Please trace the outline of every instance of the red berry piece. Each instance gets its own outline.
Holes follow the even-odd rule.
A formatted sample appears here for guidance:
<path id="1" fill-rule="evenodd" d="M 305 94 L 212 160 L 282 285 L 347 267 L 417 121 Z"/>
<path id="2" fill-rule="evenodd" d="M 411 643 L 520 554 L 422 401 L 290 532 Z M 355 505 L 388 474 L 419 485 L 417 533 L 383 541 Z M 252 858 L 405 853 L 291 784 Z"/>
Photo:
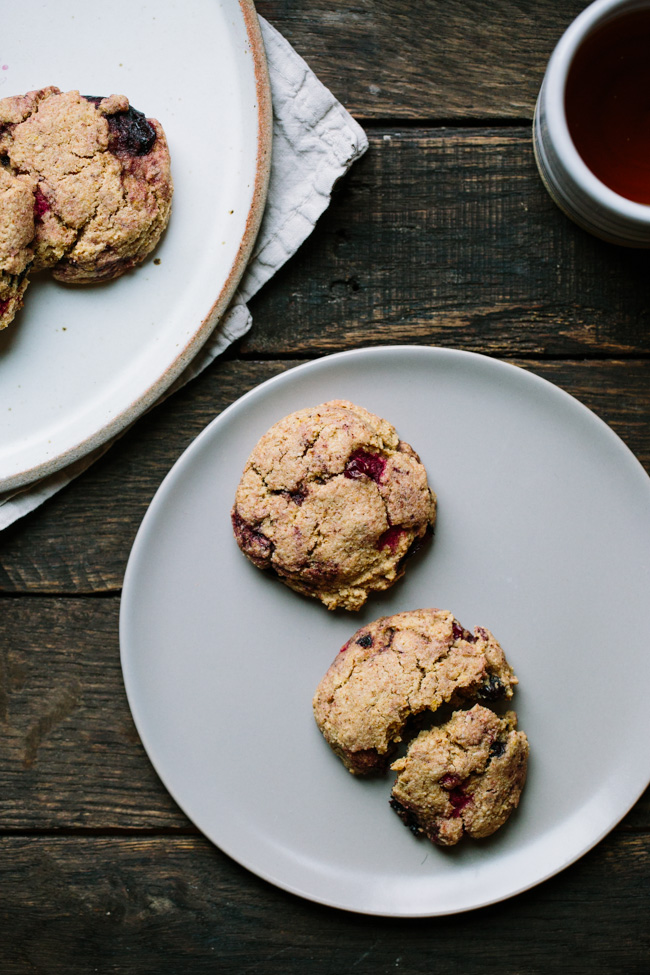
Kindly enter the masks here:
<path id="1" fill-rule="evenodd" d="M 347 463 L 344 472 L 344 476 L 350 479 L 358 479 L 365 476 L 379 483 L 386 466 L 386 460 L 381 456 L 360 450 L 351 455 Z"/>

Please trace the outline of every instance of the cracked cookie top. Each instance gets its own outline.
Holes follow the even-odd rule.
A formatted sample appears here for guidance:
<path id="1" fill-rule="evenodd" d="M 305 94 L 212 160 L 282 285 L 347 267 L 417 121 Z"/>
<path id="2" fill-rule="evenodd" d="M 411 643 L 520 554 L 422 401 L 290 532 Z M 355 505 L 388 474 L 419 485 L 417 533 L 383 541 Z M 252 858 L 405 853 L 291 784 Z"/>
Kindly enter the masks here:
<path id="1" fill-rule="evenodd" d="M 446 724 L 420 733 L 410 744 L 405 756 L 390 766 L 399 773 L 392 791 L 391 805 L 405 824 L 417 835 L 424 835 L 437 845 L 453 846 L 465 835 L 477 839 L 489 836 L 502 826 L 519 803 L 526 776 L 529 747 L 526 734 L 516 730 L 517 716 L 511 710 L 502 719 L 487 709 L 476 704 L 470 711 L 457 711 Z"/>
<path id="2" fill-rule="evenodd" d="M 30 261 L 23 270 L 50 268 L 55 278 L 70 283 L 90 283 L 113 279 L 141 262 L 155 247 L 169 219 L 173 189 L 168 148 L 161 124 L 133 109 L 125 95 L 112 95 L 108 97 L 83 96 L 77 91 L 63 92 L 52 86 L 0 100 L 0 167 L 13 177 L 31 179 L 32 232 Z M 15 274 L 2 263 L 0 271 Z"/>
<path id="3" fill-rule="evenodd" d="M 410 718 L 425 711 L 435 711 L 444 703 L 457 704 L 463 701 L 488 701 L 511 698 L 517 680 L 498 642 L 488 630 L 478 626 L 471 635 L 450 612 L 438 609 L 419 609 L 381 618 L 358 630 L 343 647 L 319 685 L 312 702 L 316 721 L 326 740 L 348 769 L 355 774 L 383 771 Z"/>
<path id="4" fill-rule="evenodd" d="M 392 424 L 347 401 L 335 400 L 291 414 L 274 425 L 259 441 L 248 460 L 237 490 L 231 516 L 235 537 L 240 548 L 257 567 L 273 569 L 290 588 L 321 600 L 329 609 L 342 608 L 355 610 L 361 607 L 371 591 L 389 588 L 403 573 L 405 558 L 432 529 L 436 518 L 436 499 L 428 484 L 426 472 L 415 451 L 399 438 Z"/>

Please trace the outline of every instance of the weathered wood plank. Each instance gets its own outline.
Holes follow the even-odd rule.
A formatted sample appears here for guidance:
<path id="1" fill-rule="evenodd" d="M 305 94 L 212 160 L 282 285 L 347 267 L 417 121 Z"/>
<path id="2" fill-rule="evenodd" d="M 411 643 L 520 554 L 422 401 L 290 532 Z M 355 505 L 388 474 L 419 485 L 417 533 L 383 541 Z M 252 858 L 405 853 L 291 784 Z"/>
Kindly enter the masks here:
<path id="1" fill-rule="evenodd" d="M 3 599 L 0 604 L 2 635 L 0 647 L 0 829 L 21 828 L 136 826 L 187 826 L 187 822 L 165 790 L 147 760 L 130 715 L 121 676 L 118 634 L 119 599 L 41 599 Z"/>
<path id="2" fill-rule="evenodd" d="M 314 0 L 299 5 L 291 0 L 257 0 L 257 10 L 277 27 L 349 110 L 361 118 L 396 118 L 425 119 L 531 117 L 548 57 L 568 23 L 587 5 L 583 0 L 495 0 L 490 5 L 471 0 L 401 0 L 354 0 L 346 3 Z"/>
<path id="3" fill-rule="evenodd" d="M 301 900 L 249 874 L 201 838 L 1 838 L 0 899 L 3 975 L 85 975 L 89 972 L 182 975 L 203 973 L 285 975 L 371 975 L 478 972 L 488 975 L 539 975 L 566 970 L 575 975 L 639 975 L 646 970 L 649 945 L 647 923 L 650 837 L 612 835 L 564 873 L 509 901 L 467 914 L 431 919 L 388 919 L 345 913 Z"/>
<path id="4" fill-rule="evenodd" d="M 371 130 L 369 151 L 341 183 L 313 235 L 251 304 L 256 324 L 240 346 L 249 357 L 278 356 L 287 350 L 309 357 L 347 347 L 398 342 L 453 346 L 497 355 L 618 356 L 650 353 L 649 252 L 611 246 L 579 230 L 551 201 L 541 183 L 534 161 L 529 129 Z"/>
<path id="5" fill-rule="evenodd" d="M 251 387 L 292 365 L 286 362 L 240 362 L 221 360 L 185 389 L 140 421 L 115 447 L 80 478 L 33 513 L 0 534 L 0 592 L 99 592 L 119 589 L 132 543 L 147 507 L 162 478 L 189 443 L 214 416 Z M 535 362 L 528 360 L 514 360 L 574 394 L 614 428 L 650 472 L 650 361 Z M 0 615 L 0 640 L 4 621 Z"/>

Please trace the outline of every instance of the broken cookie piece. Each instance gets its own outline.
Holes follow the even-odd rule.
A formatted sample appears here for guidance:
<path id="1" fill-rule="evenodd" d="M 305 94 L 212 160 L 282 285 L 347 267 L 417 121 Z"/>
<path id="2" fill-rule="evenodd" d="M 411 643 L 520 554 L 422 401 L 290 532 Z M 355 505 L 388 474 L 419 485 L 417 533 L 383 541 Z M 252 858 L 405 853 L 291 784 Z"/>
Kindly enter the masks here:
<path id="1" fill-rule="evenodd" d="M 381 618 L 358 630 L 343 647 L 317 688 L 312 704 L 316 722 L 329 745 L 353 775 L 384 771 L 409 719 L 426 711 L 435 712 L 441 705 L 511 698 L 517 681 L 500 645 L 490 632 L 478 626 L 472 634 L 465 630 L 450 612 L 438 609 L 421 609 Z"/>
<path id="2" fill-rule="evenodd" d="M 360 609 L 371 591 L 387 589 L 403 574 L 406 558 L 434 527 L 437 501 L 428 484 L 426 471 L 414 449 L 399 439 L 393 425 L 349 401 L 335 400 L 291 414 L 274 425 L 259 441 L 248 460 L 236 493 L 231 516 L 236 542 L 247 557 L 260 568 L 274 570 L 285 584 L 301 593 L 321 600 L 328 608 Z"/>
<path id="3" fill-rule="evenodd" d="M 420 733 L 411 743 L 405 756 L 394 763 L 391 768 L 399 773 L 392 791 L 390 804 L 402 820 L 415 834 L 428 837 L 433 843 L 443 846 L 456 845 L 464 835 L 477 839 L 489 836 L 504 824 L 519 803 L 527 772 L 528 742 L 525 733 L 516 730 L 517 716 L 511 711 L 501 718 L 482 706 L 476 705 L 471 710 L 456 712 L 446 724 Z"/>
<path id="4" fill-rule="evenodd" d="M 6 327 L 12 320 L 22 305 L 24 293 L 28 284 L 28 272 L 33 262 L 34 252 L 31 245 L 34 234 L 34 217 L 33 206 L 35 186 L 35 180 L 27 175 L 15 175 L 0 165 L 0 329 Z"/>
<path id="5" fill-rule="evenodd" d="M 156 245 L 169 220 L 173 190 L 168 147 L 161 124 L 133 109 L 124 95 L 83 97 L 78 91 L 63 92 L 53 86 L 0 100 L 0 172 L 15 180 L 29 180 L 30 237 L 21 247 L 29 249 L 29 259 L 21 271 L 13 271 L 6 263 L 0 237 L 0 268 L 7 295 L 0 294 L 0 308 L 13 288 L 14 313 L 23 297 L 27 269 L 51 269 L 54 277 L 67 283 L 91 283 L 113 279 L 142 262 Z M 0 184 L 0 209 L 8 199 Z M 4 325 L 9 324 L 11 307 L 6 305 Z M 0 213 L 0 228 L 7 217 Z"/>

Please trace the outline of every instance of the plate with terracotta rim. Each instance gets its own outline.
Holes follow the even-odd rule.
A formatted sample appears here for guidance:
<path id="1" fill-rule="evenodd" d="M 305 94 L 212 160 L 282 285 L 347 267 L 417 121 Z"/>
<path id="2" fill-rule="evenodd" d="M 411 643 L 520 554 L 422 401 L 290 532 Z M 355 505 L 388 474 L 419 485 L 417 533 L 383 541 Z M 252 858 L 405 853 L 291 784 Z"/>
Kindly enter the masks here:
<path id="1" fill-rule="evenodd" d="M 271 156 L 271 103 L 265 52 L 252 0 L 193 0 L 177 5 L 111 0 L 111 4 L 72 0 L 26 0 L 5 10 L 0 48 L 0 98 L 51 85 L 93 94 L 125 93 L 135 107 L 162 123 L 170 146 L 174 191 L 171 220 L 159 245 L 141 266 L 108 284 L 72 288 L 55 282 L 45 274 L 34 276 L 25 296 L 25 305 L 11 326 L 0 333 L 0 491 L 15 488 L 60 469 L 116 435 L 158 399 L 199 350 L 228 306 L 251 253 L 265 204 Z"/>
<path id="2" fill-rule="evenodd" d="M 145 749 L 163 782 L 190 819 L 221 849 L 257 875 L 304 898 L 357 912 L 393 916 L 428 916 L 457 913 L 506 899 L 558 873 L 595 845 L 630 809 L 650 780 L 650 714 L 646 700 L 650 663 L 644 639 L 650 590 L 650 477 L 611 429 L 571 395 L 525 369 L 474 353 L 422 347 L 382 347 L 337 354 L 286 371 L 246 394 L 208 425 L 173 467 L 155 496 L 136 537 L 125 576 L 120 621 L 122 666 L 129 703 Z M 321 737 L 312 715 L 311 696 L 339 649 L 359 627 L 383 615 L 426 607 L 448 608 L 468 629 L 486 625 L 500 641 L 520 681 L 511 703 L 530 742 L 529 774 L 519 809 L 493 837 L 443 850 L 411 835 L 388 805 L 392 776 L 368 781 L 349 774 Z M 401 581 L 356 612 L 328 612 L 321 604 L 296 594 L 246 561 L 233 539 L 229 515 L 239 477 L 251 448 L 272 423 L 297 409 L 342 397 L 389 419 L 420 455 L 438 498 L 438 518 L 433 543 L 415 556 Z"/>

